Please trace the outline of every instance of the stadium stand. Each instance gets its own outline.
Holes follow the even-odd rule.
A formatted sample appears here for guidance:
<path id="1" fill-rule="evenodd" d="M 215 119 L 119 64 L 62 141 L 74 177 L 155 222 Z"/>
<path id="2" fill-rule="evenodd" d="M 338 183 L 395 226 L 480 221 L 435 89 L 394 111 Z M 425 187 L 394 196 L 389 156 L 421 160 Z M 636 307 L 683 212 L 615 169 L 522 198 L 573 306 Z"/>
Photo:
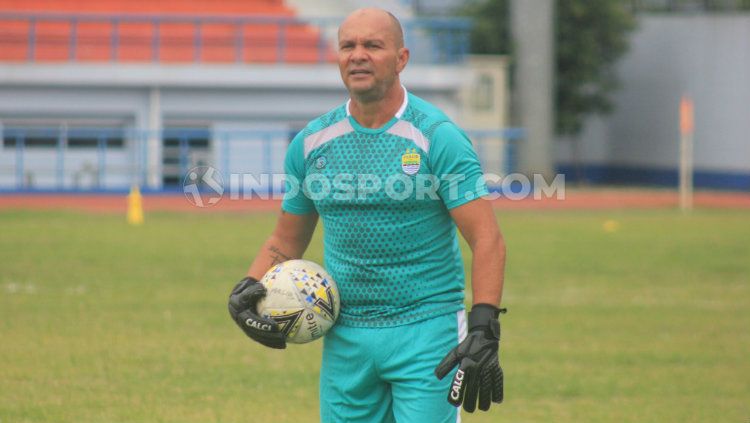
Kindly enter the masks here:
<path id="1" fill-rule="evenodd" d="M 51 0 L 29 1 L 0 0 L 0 8 L 3 12 L 0 30 L 0 61 L 112 61 L 135 62 L 151 61 L 172 62 L 219 62 L 267 63 L 272 62 L 307 63 L 332 60 L 333 56 L 319 29 L 297 19 L 294 10 L 279 0 L 226 0 L 218 2 L 208 2 L 197 0 L 130 1 L 126 0 Z"/>

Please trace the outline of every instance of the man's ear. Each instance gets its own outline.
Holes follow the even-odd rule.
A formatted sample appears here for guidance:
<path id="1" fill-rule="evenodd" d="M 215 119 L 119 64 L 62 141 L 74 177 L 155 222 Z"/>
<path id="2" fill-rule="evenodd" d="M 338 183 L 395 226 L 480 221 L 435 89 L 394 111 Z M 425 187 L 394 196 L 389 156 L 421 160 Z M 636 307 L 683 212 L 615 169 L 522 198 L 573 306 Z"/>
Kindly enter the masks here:
<path id="1" fill-rule="evenodd" d="M 409 60 L 410 54 L 409 48 L 403 47 L 398 49 L 398 53 L 397 72 L 400 73 L 406 66 Z"/>

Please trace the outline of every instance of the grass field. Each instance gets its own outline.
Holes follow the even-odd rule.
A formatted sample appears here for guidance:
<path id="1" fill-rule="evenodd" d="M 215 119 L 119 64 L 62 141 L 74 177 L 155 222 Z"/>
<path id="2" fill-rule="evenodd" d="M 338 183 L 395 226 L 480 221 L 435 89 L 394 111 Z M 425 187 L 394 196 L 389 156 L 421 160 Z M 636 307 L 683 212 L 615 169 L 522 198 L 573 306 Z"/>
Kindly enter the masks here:
<path id="1" fill-rule="evenodd" d="M 230 322 L 225 304 L 229 288 L 241 276 L 275 220 L 273 214 L 150 214 L 144 227 L 128 227 L 122 216 L 68 213 L 5 211 L 0 214 L 0 422 L 250 422 L 297 423 L 316 422 L 320 342 L 276 351 L 254 345 Z M 464 414 L 464 422 L 750 422 L 750 217 L 746 211 L 698 211 L 688 216 L 664 209 L 660 211 L 582 212 L 503 212 L 499 217 L 509 248 L 505 305 L 511 310 L 503 319 L 502 362 L 506 372 L 506 402 L 487 413 Z M 320 232 L 306 257 L 321 262 Z"/>

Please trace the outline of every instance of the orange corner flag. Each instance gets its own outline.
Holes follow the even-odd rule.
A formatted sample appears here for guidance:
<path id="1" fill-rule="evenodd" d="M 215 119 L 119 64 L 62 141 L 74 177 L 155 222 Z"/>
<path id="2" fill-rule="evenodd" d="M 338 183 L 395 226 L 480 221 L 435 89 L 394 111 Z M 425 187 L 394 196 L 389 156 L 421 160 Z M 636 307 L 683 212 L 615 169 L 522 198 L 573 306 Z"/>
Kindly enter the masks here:
<path id="1" fill-rule="evenodd" d="M 693 102 L 691 98 L 685 95 L 681 98 L 680 105 L 680 130 L 681 134 L 685 135 L 693 133 L 694 128 L 694 117 Z"/>

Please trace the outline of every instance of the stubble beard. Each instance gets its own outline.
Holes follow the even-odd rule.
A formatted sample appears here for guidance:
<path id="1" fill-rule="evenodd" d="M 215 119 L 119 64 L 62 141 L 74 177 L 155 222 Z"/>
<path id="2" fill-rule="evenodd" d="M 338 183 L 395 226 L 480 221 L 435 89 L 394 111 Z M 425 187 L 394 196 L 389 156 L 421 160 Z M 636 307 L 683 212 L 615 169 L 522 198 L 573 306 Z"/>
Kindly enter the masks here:
<path id="1" fill-rule="evenodd" d="M 379 83 L 376 81 L 368 88 L 359 90 L 347 87 L 351 97 L 362 103 L 372 103 L 384 99 L 389 87 L 390 87 L 394 84 L 394 80 L 386 80 Z"/>

